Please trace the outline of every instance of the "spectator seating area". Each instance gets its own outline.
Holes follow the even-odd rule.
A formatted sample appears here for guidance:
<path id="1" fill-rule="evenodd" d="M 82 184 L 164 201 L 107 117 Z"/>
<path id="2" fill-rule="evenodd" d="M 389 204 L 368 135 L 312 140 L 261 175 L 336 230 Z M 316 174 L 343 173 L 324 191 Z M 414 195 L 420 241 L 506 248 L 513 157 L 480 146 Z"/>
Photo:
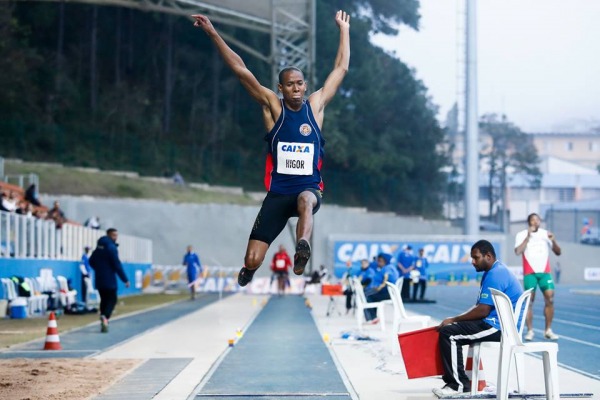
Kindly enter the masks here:
<path id="1" fill-rule="evenodd" d="M 44 274 L 44 276 L 36 277 L 26 277 L 23 279 L 24 285 L 20 285 L 17 279 L 7 278 L 1 278 L 2 285 L 3 299 L 7 301 L 8 307 L 6 311 L 6 315 L 11 315 L 10 308 L 15 305 L 22 304 L 26 305 L 26 317 L 45 315 L 48 310 L 63 310 L 76 302 L 77 291 L 69 289 L 67 279 L 63 276 L 58 276 L 54 277 L 48 274 Z"/>

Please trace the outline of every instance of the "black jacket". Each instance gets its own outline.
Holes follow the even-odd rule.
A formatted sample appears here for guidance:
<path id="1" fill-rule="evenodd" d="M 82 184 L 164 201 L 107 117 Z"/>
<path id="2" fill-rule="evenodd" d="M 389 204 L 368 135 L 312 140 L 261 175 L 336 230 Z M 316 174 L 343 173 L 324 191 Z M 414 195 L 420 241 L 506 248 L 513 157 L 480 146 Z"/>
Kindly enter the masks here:
<path id="1" fill-rule="evenodd" d="M 116 274 L 125 284 L 128 280 L 118 256 L 117 244 L 108 236 L 103 236 L 98 240 L 96 248 L 90 257 L 90 264 L 95 272 L 95 284 L 97 289 L 117 289 L 117 285 Z"/>

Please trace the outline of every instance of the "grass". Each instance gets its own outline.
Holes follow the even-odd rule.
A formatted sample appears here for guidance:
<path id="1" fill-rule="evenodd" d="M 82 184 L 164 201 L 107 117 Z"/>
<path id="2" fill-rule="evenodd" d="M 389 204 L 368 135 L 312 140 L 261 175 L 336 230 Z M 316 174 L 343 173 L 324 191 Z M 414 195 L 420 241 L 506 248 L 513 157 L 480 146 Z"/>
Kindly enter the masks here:
<path id="1" fill-rule="evenodd" d="M 49 312 L 46 316 L 21 319 L 9 319 L 11 318 L 0 319 L 0 349 L 27 342 L 36 339 L 44 338 L 46 334 Z M 118 317 L 123 315 L 180 300 L 189 299 L 189 293 L 183 292 L 179 294 L 166 294 L 162 293 L 152 294 L 145 294 L 121 297 L 112 317 Z M 97 312 L 88 314 L 78 315 L 64 314 L 57 316 L 57 322 L 59 333 L 64 333 L 70 330 L 84 326 L 90 323 L 99 321 Z"/>
<path id="2" fill-rule="evenodd" d="M 96 171 L 65 167 L 58 164 L 35 163 L 29 162 L 18 162 L 10 160 L 5 160 L 5 175 L 25 175 L 33 173 L 38 175 L 40 183 L 40 193 L 52 195 L 84 195 L 104 197 L 151 199 L 184 203 L 224 203 L 246 205 L 255 205 L 259 203 L 246 194 L 239 195 L 235 194 L 221 193 L 168 183 L 154 182 L 135 177 L 118 176 L 104 171 Z"/>

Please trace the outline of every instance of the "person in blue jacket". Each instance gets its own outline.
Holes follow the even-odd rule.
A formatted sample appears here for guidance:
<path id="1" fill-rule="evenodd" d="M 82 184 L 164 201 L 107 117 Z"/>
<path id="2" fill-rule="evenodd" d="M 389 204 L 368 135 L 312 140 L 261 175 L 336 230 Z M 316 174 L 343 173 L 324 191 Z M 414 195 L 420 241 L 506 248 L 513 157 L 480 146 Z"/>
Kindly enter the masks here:
<path id="1" fill-rule="evenodd" d="M 111 228 L 106 231 L 106 235 L 100 238 L 97 243 L 97 247 L 92 254 L 89 261 L 91 266 L 95 272 L 95 284 L 100 296 L 100 310 L 101 332 L 106 333 L 108 329 L 109 320 L 117 303 L 117 274 L 126 287 L 130 287 L 130 283 L 124 271 L 121 263 L 119 259 L 117 246 L 118 230 Z"/>
<path id="2" fill-rule="evenodd" d="M 198 273 L 202 273 L 203 269 L 198 256 L 195 252 L 192 251 L 192 246 L 188 244 L 183 260 L 182 265 L 186 266 L 186 269 L 188 281 L 188 286 L 190 287 L 191 299 L 194 300 L 196 295 L 196 281 Z"/>
<path id="3" fill-rule="evenodd" d="M 519 282 L 516 277 L 504 264 L 497 260 L 495 251 L 491 243 L 485 240 L 480 240 L 473 245 L 471 249 L 472 264 L 477 272 L 484 272 L 482 279 L 478 298 L 476 304 L 462 314 L 444 319 L 438 327 L 440 350 L 444 372 L 442 378 L 445 383 L 445 387 L 433 389 L 433 393 L 439 397 L 455 395 L 470 391 L 470 381 L 464 370 L 462 346 L 474 343 L 489 341 L 499 342 L 501 338 L 501 325 L 493 302 L 490 287 L 500 291 L 509 297 L 512 303 L 513 309 L 523 291 Z"/>
<path id="4" fill-rule="evenodd" d="M 91 267 L 89 261 L 89 256 L 88 256 L 90 249 L 89 245 L 84 247 L 84 252 L 81 258 L 80 266 L 81 278 L 81 287 L 82 301 L 85 305 L 87 298 L 87 290 L 86 279 L 91 279 Z"/>
<path id="5" fill-rule="evenodd" d="M 398 260 L 397 267 L 400 275 L 404 278 L 401 290 L 401 296 L 403 301 L 410 301 L 410 273 L 414 268 L 415 258 L 412 252 L 412 247 L 408 245 L 398 254 L 397 259 Z"/>
<path id="6" fill-rule="evenodd" d="M 369 290 L 365 291 L 366 297 L 368 302 L 377 302 L 390 299 L 390 295 L 388 291 L 386 282 L 395 283 L 399 276 L 397 269 L 391 263 L 391 255 L 384 253 L 380 253 L 377 258 L 378 267 L 373 278 L 372 284 Z M 377 308 L 364 309 L 366 319 L 368 323 L 375 324 L 379 322 L 379 318 L 377 318 Z"/>

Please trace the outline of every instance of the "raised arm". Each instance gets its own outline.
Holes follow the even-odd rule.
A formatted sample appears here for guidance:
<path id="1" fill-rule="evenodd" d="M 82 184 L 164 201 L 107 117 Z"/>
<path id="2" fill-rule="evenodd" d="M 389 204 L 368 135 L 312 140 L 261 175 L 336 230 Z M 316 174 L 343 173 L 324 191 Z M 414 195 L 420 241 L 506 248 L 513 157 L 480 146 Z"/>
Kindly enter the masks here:
<path id="1" fill-rule="evenodd" d="M 312 94 L 309 98 L 310 103 L 313 109 L 317 122 L 322 126 L 324 108 L 331 100 L 334 96 L 342 82 L 349 68 L 350 52 L 350 38 L 349 34 L 350 24 L 350 16 L 345 12 L 341 10 L 336 13 L 335 19 L 340 31 L 340 38 L 338 50 L 333 68 L 326 80 L 322 88 Z"/>
<path id="2" fill-rule="evenodd" d="M 261 85 L 257 79 L 247 67 L 242 59 L 237 53 L 233 51 L 216 30 L 207 16 L 206 15 L 192 15 L 195 21 L 194 26 L 203 29 L 213 42 L 227 65 L 229 66 L 252 97 L 263 106 L 269 106 L 274 102 L 279 102 L 276 94 L 271 90 Z"/>

